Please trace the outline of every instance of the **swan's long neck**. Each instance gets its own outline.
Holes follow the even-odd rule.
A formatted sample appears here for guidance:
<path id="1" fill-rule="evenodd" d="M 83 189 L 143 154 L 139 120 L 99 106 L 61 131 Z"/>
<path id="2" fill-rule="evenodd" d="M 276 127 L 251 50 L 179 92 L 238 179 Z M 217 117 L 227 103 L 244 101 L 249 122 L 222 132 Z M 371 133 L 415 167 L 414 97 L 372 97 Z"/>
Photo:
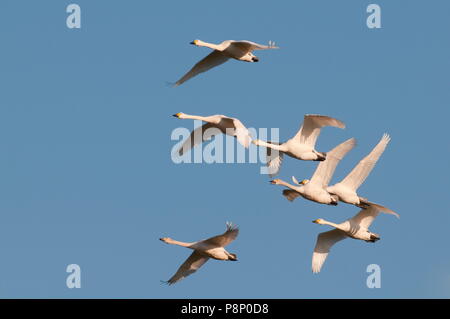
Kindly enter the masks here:
<path id="1" fill-rule="evenodd" d="M 284 152 L 285 150 L 284 144 L 274 144 L 260 140 L 258 141 L 258 145 L 273 149 Z"/>
<path id="2" fill-rule="evenodd" d="M 196 244 L 194 243 L 188 243 L 175 240 L 171 239 L 167 239 L 166 242 L 166 243 L 180 246 L 184 247 L 191 248 L 193 244 Z"/>
<path id="3" fill-rule="evenodd" d="M 341 225 L 333 223 L 334 222 L 330 222 L 328 221 L 324 220 L 323 219 L 322 224 L 328 225 L 341 230 L 345 231 L 347 230 L 342 228 L 344 227 L 341 227 Z"/>
<path id="4" fill-rule="evenodd" d="M 284 181 L 280 180 L 278 183 L 281 185 L 282 185 L 298 192 L 301 187 L 292 185 Z"/>
<path id="5" fill-rule="evenodd" d="M 210 121 L 208 117 L 193 115 L 183 114 L 181 118 L 184 119 L 188 119 L 199 120 L 207 122 L 211 122 Z"/>
<path id="6" fill-rule="evenodd" d="M 199 40 L 197 42 L 198 47 L 199 46 L 201 46 L 210 48 L 214 50 L 217 50 L 222 51 L 223 49 L 220 45 L 216 45 L 216 44 L 209 43 Z"/>

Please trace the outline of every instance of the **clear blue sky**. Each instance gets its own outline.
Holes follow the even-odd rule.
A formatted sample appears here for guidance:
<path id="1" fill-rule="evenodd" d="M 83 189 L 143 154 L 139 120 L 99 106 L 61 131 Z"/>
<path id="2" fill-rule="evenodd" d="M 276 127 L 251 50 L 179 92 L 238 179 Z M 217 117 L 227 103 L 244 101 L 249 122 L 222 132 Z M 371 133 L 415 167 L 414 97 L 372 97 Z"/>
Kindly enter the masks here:
<path id="1" fill-rule="evenodd" d="M 76 1 L 82 8 L 82 30 L 69 30 L 65 25 L 67 1 L 0 1 L 0 297 L 229 298 L 296 298 L 347 297 L 365 298 L 450 297 L 449 199 L 450 148 L 448 136 L 450 55 L 448 1 L 262 1 L 255 2 L 167 1 Z M 325 152 L 347 138 L 356 137 L 359 145 L 337 167 L 334 182 L 343 176 L 388 132 L 393 139 L 371 175 L 360 189 L 360 193 L 401 213 L 401 220 L 382 214 L 371 227 L 383 238 L 374 245 L 348 239 L 334 247 L 319 276 L 310 271 L 312 250 L 318 233 L 330 229 L 310 222 L 320 217 L 339 222 L 355 214 L 359 209 L 345 204 L 333 208 L 302 200 L 291 203 L 281 196 L 281 187 L 268 184 L 268 177 L 259 174 L 260 164 L 207 164 L 175 165 L 170 158 L 172 129 L 181 126 L 192 128 L 192 122 L 173 119 L 170 115 L 179 111 L 199 115 L 224 114 L 237 117 L 250 127 L 279 127 L 282 140 L 295 134 L 306 112 L 334 116 L 346 122 L 347 130 L 324 129 L 316 147 Z M 239 238 L 228 248 L 240 257 L 237 263 L 210 261 L 197 273 L 170 288 L 159 283 L 168 279 L 191 252 L 183 248 L 165 245 L 157 239 L 163 235 L 189 242 L 222 233 L 228 220 L 241 226 Z M 257 52 L 261 62 L 253 64 L 231 61 L 176 88 L 167 87 L 209 51 L 188 44 L 196 38 L 215 43 L 228 39 L 246 39 L 261 43 L 276 41 L 281 50 Z M 279 177 L 309 177 L 317 164 L 286 158 Z M 372 31 L 366 27 L 366 6 L 374 2 L 382 7 L 382 29 Z M 374 262 L 382 268 L 382 289 L 367 289 L 365 268 Z M 78 263 L 82 270 L 82 289 L 66 288 L 66 265 Z"/>

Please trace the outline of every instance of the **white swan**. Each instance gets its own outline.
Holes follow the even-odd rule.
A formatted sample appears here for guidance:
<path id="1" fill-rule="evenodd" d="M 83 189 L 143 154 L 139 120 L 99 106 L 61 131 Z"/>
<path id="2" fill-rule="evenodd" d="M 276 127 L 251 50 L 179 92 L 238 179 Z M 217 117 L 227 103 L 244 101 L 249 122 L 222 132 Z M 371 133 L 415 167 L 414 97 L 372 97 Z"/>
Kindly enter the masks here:
<path id="1" fill-rule="evenodd" d="M 336 243 L 348 237 L 373 243 L 380 239 L 380 235 L 370 232 L 368 229 L 374 220 L 383 209 L 383 208 L 376 204 L 372 204 L 362 210 L 352 218 L 345 221 L 343 223 L 337 224 L 320 219 L 313 220 L 314 223 L 325 225 L 329 225 L 335 228 L 333 230 L 321 233 L 318 235 L 312 258 L 312 271 L 315 273 L 319 273 L 328 255 L 330 248 Z M 394 214 L 398 217 L 400 215 Z"/>
<path id="2" fill-rule="evenodd" d="M 237 138 L 238 142 L 248 149 L 251 139 L 248 129 L 244 126 L 240 120 L 222 115 L 202 116 L 190 115 L 182 113 L 177 113 L 172 116 L 182 119 L 189 119 L 200 120 L 207 123 L 193 130 L 190 136 L 183 144 L 177 152 L 180 156 L 195 146 L 208 140 L 214 136 L 223 133 Z"/>
<path id="3" fill-rule="evenodd" d="M 272 177 L 278 174 L 284 154 L 300 160 L 317 161 L 323 161 L 326 157 L 326 153 L 319 152 L 315 150 L 316 141 L 320 133 L 322 127 L 329 126 L 345 129 L 345 124 L 337 119 L 331 117 L 320 115 L 305 115 L 303 123 L 296 135 L 294 137 L 283 143 L 266 142 L 258 139 L 251 142 L 257 145 L 267 147 L 267 165 L 269 169 L 269 175 Z"/>
<path id="4" fill-rule="evenodd" d="M 327 158 L 319 164 L 310 181 L 308 179 L 301 182 L 302 186 L 295 186 L 278 179 L 271 181 L 271 183 L 285 186 L 291 189 L 289 190 L 284 190 L 283 194 L 287 199 L 291 201 L 300 196 L 312 201 L 324 204 L 333 205 L 337 205 L 338 200 L 337 196 L 332 195 L 325 190 L 339 162 L 356 144 L 356 140 L 352 138 L 335 147 L 334 149 L 327 153 Z"/>
<path id="5" fill-rule="evenodd" d="M 239 230 L 238 228 L 230 223 L 227 223 L 225 233 L 208 239 L 190 243 L 182 242 L 165 237 L 159 239 L 168 244 L 178 245 L 184 247 L 195 250 L 179 268 L 177 271 L 166 283 L 170 285 L 175 283 L 195 272 L 211 258 L 219 260 L 237 261 L 237 257 L 236 254 L 230 253 L 223 248 L 231 243 L 238 236 Z"/>
<path id="6" fill-rule="evenodd" d="M 358 195 L 356 191 L 365 180 L 375 166 L 379 158 L 383 153 L 390 140 L 389 134 L 384 134 L 379 142 L 367 156 L 362 159 L 342 181 L 332 186 L 327 187 L 327 191 L 331 194 L 338 196 L 340 201 L 357 206 L 361 208 L 367 207 L 371 203 L 365 198 Z M 391 210 L 383 206 L 383 211 L 391 213 L 396 213 Z M 296 180 L 293 176 L 293 181 L 296 182 Z"/>
<path id="7" fill-rule="evenodd" d="M 199 40 L 195 40 L 190 44 L 206 47 L 213 49 L 213 52 L 197 63 L 193 68 L 174 84 L 174 86 L 178 86 L 195 76 L 223 63 L 231 58 L 242 61 L 249 62 L 257 62 L 260 60 L 251 52 L 255 50 L 278 49 L 273 42 L 269 42 L 269 46 L 262 45 L 252 42 L 244 40 L 240 41 L 231 40 L 223 41 L 220 45 L 209 43 Z"/>

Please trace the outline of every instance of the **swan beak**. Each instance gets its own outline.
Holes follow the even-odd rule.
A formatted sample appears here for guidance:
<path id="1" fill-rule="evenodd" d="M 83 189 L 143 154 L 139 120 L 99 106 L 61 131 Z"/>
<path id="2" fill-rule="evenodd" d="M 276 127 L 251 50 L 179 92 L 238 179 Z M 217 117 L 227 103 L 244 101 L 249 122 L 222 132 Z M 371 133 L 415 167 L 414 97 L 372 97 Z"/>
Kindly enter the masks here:
<path id="1" fill-rule="evenodd" d="M 190 44 L 195 45 L 197 45 L 198 41 L 197 40 L 193 40 L 195 41 L 190 42 Z"/>
<path id="2" fill-rule="evenodd" d="M 177 114 L 173 114 L 172 116 L 178 118 L 180 117 L 181 113 L 175 113 Z"/>
<path id="3" fill-rule="evenodd" d="M 312 222 L 318 224 L 319 223 L 319 219 L 315 219 L 317 220 L 313 220 Z"/>

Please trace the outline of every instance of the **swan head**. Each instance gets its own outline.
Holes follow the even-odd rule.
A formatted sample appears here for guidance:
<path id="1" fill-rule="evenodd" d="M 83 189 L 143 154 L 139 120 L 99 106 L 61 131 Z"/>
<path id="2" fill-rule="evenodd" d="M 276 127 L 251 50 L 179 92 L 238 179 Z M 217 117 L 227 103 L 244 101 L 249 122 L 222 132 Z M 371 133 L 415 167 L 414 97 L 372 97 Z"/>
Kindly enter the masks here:
<path id="1" fill-rule="evenodd" d="M 190 44 L 195 45 L 199 46 L 197 45 L 199 45 L 201 41 L 197 39 L 196 39 L 191 42 L 190 43 Z"/>
<path id="2" fill-rule="evenodd" d="M 175 114 L 173 114 L 173 117 L 180 118 L 182 118 L 184 115 L 184 113 L 179 112 Z"/>
<path id="3" fill-rule="evenodd" d="M 164 238 L 160 238 L 160 240 L 166 243 L 167 243 L 171 241 L 171 238 L 167 237 L 162 237 Z"/>
<path id="4" fill-rule="evenodd" d="M 282 181 L 279 179 L 275 179 L 269 182 L 272 184 L 279 185 L 280 185 Z"/>
<path id="5" fill-rule="evenodd" d="M 320 218 L 315 220 L 314 220 L 311 222 L 318 224 L 324 224 L 324 220 Z"/>

